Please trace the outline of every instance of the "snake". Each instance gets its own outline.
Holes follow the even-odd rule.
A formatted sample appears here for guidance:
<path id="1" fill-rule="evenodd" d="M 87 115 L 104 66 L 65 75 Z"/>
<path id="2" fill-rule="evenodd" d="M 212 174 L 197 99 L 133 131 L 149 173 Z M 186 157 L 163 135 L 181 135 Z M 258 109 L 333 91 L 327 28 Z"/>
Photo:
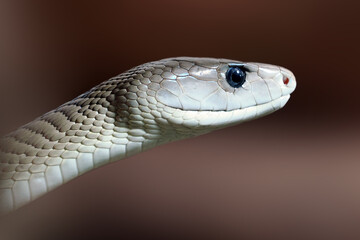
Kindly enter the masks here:
<path id="1" fill-rule="evenodd" d="M 296 86 L 295 76 L 291 71 L 283 67 L 268 64 L 215 58 L 175 57 L 150 62 L 137 66 L 114 77 L 94 87 L 83 94 L 10 133 L 0 138 L 0 212 L 3 216 L 33 201 L 79 176 L 97 168 L 169 142 L 197 136 L 264 116 L 282 108 L 287 102 Z"/>

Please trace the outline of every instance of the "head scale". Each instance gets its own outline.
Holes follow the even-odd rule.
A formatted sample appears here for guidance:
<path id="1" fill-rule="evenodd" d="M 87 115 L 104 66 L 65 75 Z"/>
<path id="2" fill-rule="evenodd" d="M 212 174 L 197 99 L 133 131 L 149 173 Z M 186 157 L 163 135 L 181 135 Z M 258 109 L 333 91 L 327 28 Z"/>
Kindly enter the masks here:
<path id="1" fill-rule="evenodd" d="M 226 59 L 181 57 L 179 58 L 170 58 L 144 64 L 134 68 L 110 80 L 116 85 L 113 91 L 114 95 L 113 99 L 118 125 L 133 129 L 140 129 L 156 136 L 168 136 L 168 140 L 174 140 L 190 136 L 199 135 L 217 129 L 236 124 L 266 115 L 283 107 L 296 87 L 295 76 L 287 69 L 272 65 L 257 63 L 247 63 Z M 241 75 L 234 78 L 238 85 L 234 87 L 229 81 L 229 70 Z"/>

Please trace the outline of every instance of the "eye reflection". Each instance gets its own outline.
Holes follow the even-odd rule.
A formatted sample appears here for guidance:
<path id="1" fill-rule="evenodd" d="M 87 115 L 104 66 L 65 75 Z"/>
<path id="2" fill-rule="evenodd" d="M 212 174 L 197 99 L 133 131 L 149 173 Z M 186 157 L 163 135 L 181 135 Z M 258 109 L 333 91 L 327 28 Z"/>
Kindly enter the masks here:
<path id="1" fill-rule="evenodd" d="M 226 73 L 226 79 L 230 86 L 237 88 L 241 87 L 244 83 L 246 79 L 246 72 L 239 66 L 232 66 L 234 67 L 229 67 L 229 68 Z"/>

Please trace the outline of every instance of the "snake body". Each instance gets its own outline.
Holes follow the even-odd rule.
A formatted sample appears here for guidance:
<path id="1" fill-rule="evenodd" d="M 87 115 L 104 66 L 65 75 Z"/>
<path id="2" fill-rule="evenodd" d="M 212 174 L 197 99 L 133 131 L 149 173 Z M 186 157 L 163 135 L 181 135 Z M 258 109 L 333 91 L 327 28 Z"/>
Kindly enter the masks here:
<path id="1" fill-rule="evenodd" d="M 168 142 L 195 136 L 265 115 L 279 109 L 285 105 L 296 85 L 295 76 L 288 70 L 279 66 L 257 63 L 246 63 L 225 59 L 181 57 L 165 59 L 140 65 L 104 82 L 85 93 L 36 119 L 0 139 L 0 213 L 7 213 L 20 207 L 71 180 L 93 169 Z M 241 88 L 233 88 L 226 82 L 225 73 L 231 64 L 240 64 L 246 67 L 246 81 Z"/>

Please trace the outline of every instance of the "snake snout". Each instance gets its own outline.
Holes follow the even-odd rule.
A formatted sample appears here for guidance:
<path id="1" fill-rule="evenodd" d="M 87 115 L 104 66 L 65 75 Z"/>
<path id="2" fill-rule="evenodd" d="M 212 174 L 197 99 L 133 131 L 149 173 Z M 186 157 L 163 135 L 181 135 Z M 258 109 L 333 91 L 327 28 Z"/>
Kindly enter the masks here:
<path id="1" fill-rule="evenodd" d="M 296 79 L 293 73 L 289 70 L 285 68 L 281 67 L 280 68 L 281 73 L 283 76 L 283 82 L 282 89 L 283 87 L 283 92 L 287 94 L 290 94 L 295 90 L 296 86 Z"/>

